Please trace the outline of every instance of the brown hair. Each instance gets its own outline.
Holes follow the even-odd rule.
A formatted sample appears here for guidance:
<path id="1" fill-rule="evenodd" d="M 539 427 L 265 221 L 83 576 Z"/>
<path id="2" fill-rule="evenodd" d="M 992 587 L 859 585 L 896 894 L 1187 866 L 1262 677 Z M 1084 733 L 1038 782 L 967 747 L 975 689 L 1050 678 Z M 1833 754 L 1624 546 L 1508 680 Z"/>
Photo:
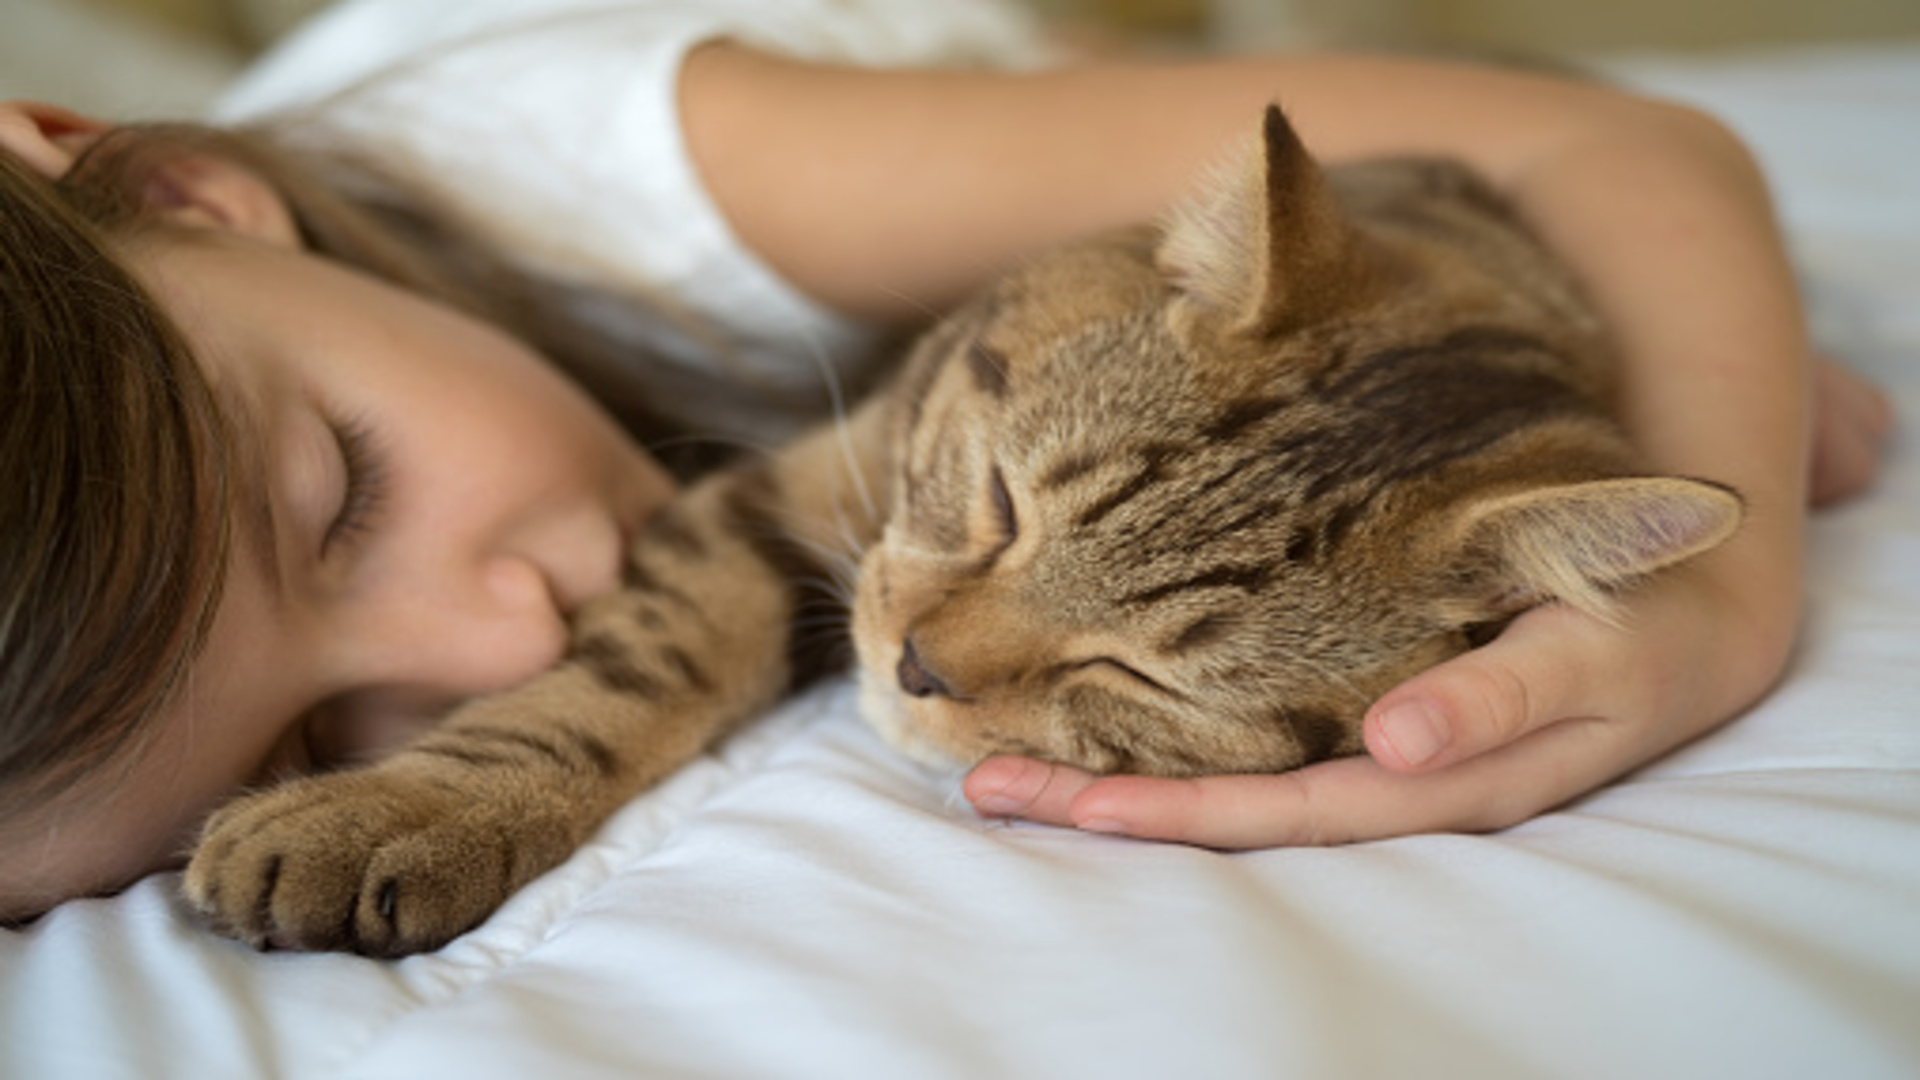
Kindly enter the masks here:
<path id="1" fill-rule="evenodd" d="M 78 171 L 57 187 L 0 153 L 0 385 L 0 651 L 0 814 L 59 791 L 88 766 L 119 751 L 178 682 L 212 618 L 226 553 L 225 470 L 221 413 L 178 333 L 110 253 L 109 235 L 129 222 L 128 205 L 116 188 Z"/>
<path id="2" fill-rule="evenodd" d="M 370 163 L 342 154 L 305 154 L 279 147 L 266 132 L 223 131 L 190 124 L 120 128 L 102 139 L 55 185 L 0 150 L 0 522 L 0 822 L 57 794 L 125 749 L 172 694 L 205 640 L 226 568 L 230 505 L 227 427 L 218 401 L 165 312 L 114 259 L 115 244 L 153 226 L 143 212 L 144 180 L 158 162 L 177 154 L 214 155 L 250 169 L 282 193 L 309 249 L 489 319 L 569 370 L 651 448 L 679 447 L 662 460 L 683 478 L 712 465 L 718 449 L 689 440 L 634 396 L 617 370 L 632 363 L 631 346 L 596 333 L 568 313 L 578 289 L 518 272 L 467 229 Z"/>

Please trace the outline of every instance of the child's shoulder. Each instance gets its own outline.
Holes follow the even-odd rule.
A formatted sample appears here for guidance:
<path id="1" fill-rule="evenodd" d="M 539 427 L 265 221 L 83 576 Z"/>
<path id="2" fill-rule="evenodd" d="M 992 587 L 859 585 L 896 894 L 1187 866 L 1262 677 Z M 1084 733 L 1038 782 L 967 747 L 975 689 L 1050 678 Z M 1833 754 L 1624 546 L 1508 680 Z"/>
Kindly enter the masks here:
<path id="1" fill-rule="evenodd" d="M 707 0 L 697 4 L 670 0 L 478 0 L 452 6 L 436 0 L 344 0 L 307 21 L 266 53 L 214 106 L 215 119 L 239 120 L 296 108 L 324 107 L 330 97 L 374 79 L 400 85 L 429 72 L 511 70 L 533 56 L 551 60 L 555 51 L 579 60 L 594 54 L 614 54 L 637 66 L 652 58 L 672 67 L 693 45 L 722 37 L 806 59 L 877 66 L 1028 66 L 1051 58 L 1035 18 L 1021 6 L 1000 0 Z M 643 67 L 628 67 L 628 78 L 645 78 Z"/>

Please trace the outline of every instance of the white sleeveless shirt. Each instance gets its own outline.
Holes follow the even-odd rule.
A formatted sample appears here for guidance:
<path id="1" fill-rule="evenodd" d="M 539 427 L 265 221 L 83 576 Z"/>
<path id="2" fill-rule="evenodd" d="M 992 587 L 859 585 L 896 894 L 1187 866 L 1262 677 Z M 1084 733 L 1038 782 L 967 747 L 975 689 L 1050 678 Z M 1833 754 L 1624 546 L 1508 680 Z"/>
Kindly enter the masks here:
<path id="1" fill-rule="evenodd" d="M 1020 10 L 996 0 L 461 0 L 347 0 L 316 16 L 263 58 L 214 107 L 216 122 L 269 121 L 303 141 L 343 142 L 398 165 L 526 266 L 619 292 L 623 286 L 679 304 L 706 333 L 703 340 L 618 304 L 582 315 L 605 321 L 644 352 L 698 368 L 724 355 L 728 375 L 776 401 L 784 388 L 818 388 L 825 364 L 837 369 L 862 362 L 878 339 L 872 330 L 823 308 L 779 276 L 739 240 L 704 189 L 682 140 L 676 94 L 680 63 L 695 45 L 721 37 L 800 58 L 875 66 L 1029 66 L 1047 59 L 1036 26 Z M 765 421 L 738 435 L 783 437 Z"/>

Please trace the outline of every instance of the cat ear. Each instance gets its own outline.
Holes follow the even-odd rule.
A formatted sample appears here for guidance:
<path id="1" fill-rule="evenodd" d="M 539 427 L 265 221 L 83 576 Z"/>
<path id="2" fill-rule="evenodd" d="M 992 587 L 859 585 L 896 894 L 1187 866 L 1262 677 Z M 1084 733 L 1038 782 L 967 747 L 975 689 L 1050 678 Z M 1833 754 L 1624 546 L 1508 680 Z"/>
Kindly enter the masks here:
<path id="1" fill-rule="evenodd" d="M 1458 533 L 1464 558 L 1472 562 L 1492 561 L 1492 594 L 1482 598 L 1494 614 L 1507 614 L 1555 598 L 1613 624 L 1621 621 L 1613 591 L 1643 576 L 1719 546 L 1735 531 L 1745 511 L 1742 499 L 1731 489 L 1708 482 L 1679 478 L 1657 477 L 1596 481 L 1562 485 L 1491 498 L 1467 510 Z"/>
<path id="2" fill-rule="evenodd" d="M 1223 329 L 1232 334 L 1272 335 L 1322 316 L 1350 299 L 1358 267 L 1354 232 L 1318 167 L 1279 108 L 1267 107 L 1258 146 L 1231 165 L 1216 171 L 1190 198 L 1175 208 L 1166 222 L 1157 256 L 1158 266 L 1182 293 L 1180 317 L 1224 319 Z"/>

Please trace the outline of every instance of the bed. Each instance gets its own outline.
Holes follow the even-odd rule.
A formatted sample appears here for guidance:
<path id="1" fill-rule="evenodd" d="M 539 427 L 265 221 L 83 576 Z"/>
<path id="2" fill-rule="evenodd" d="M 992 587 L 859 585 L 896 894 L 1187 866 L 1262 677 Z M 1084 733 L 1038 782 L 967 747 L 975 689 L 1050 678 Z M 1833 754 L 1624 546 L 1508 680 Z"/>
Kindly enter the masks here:
<path id="1" fill-rule="evenodd" d="M 206 934 L 176 900 L 174 875 L 154 876 L 116 898 L 69 903 L 24 931 L 0 933 L 0 1078 L 364 1078 L 784 1077 L 1297 1077 L 1891 1078 L 1920 1074 L 1920 454 L 1903 436 L 1875 493 L 1815 520 L 1805 636 L 1785 683 L 1763 705 L 1727 728 L 1575 804 L 1495 836 L 1431 835 L 1337 849 L 1226 854 L 979 820 L 948 778 L 901 761 L 858 721 L 849 685 L 833 681 L 789 703 L 613 818 L 584 850 L 443 951 L 390 964 L 343 956 L 258 953 Z M 1920 409 L 1920 43 L 1695 57 L 1640 55 L 1604 61 L 1621 79 L 1716 110 L 1753 142 L 1776 183 L 1823 346 L 1887 383 L 1907 418 Z"/>

